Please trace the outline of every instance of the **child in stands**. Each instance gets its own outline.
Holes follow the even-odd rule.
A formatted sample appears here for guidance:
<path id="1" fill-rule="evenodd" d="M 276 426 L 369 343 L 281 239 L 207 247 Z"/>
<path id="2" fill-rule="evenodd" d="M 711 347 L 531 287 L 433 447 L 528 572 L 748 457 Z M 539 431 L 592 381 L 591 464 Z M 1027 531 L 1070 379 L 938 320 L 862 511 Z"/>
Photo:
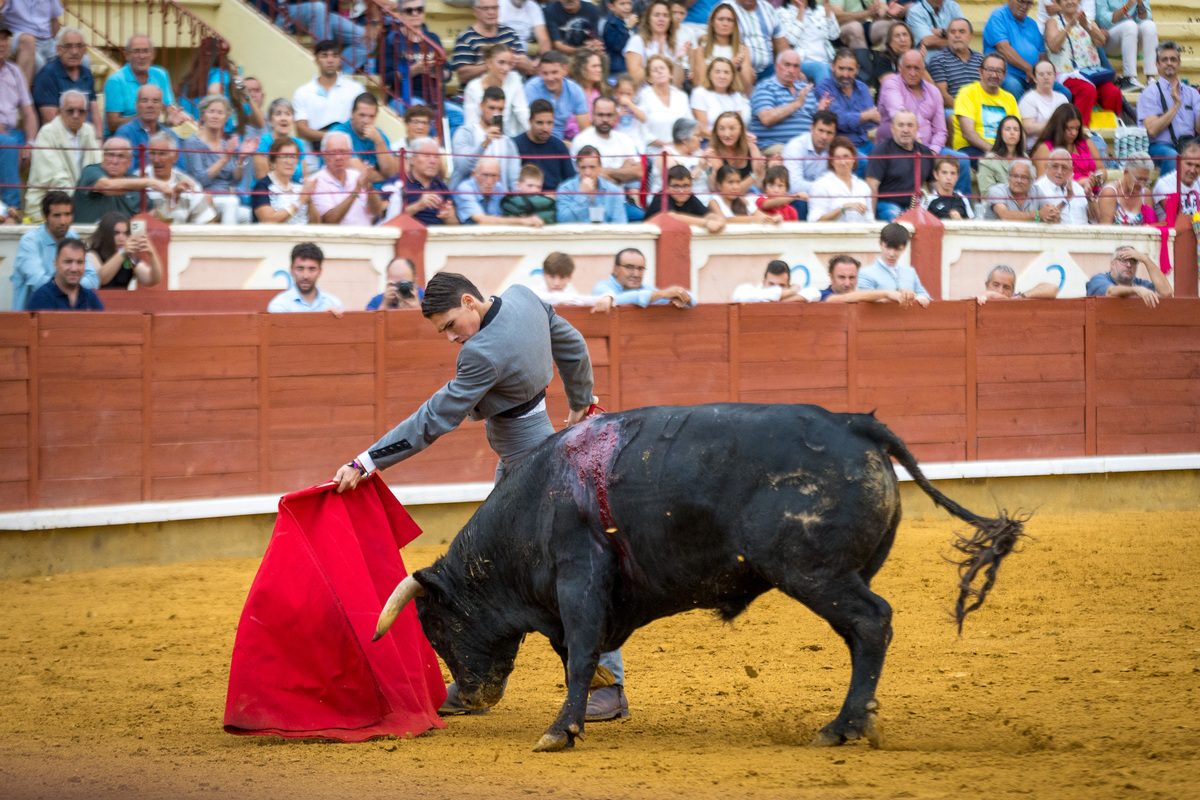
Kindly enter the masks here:
<path id="1" fill-rule="evenodd" d="M 956 159 L 942 156 L 934 161 L 933 189 L 925 194 L 921 205 L 939 219 L 961 220 L 974 218 L 970 201 L 954 188 L 959 176 L 959 166 Z"/>
<path id="2" fill-rule="evenodd" d="M 790 180 L 787 168 L 777 164 L 767 168 L 764 179 L 764 185 L 765 195 L 758 195 L 755 201 L 758 209 L 762 212 L 779 216 L 782 221 L 798 221 L 799 217 L 796 209 L 792 204 L 797 198 L 790 194 Z"/>
<path id="3" fill-rule="evenodd" d="M 710 197 L 709 210 L 724 217 L 728 223 L 746 223 L 753 222 L 778 224 L 782 219 L 780 215 L 767 213 L 756 208 L 752 213 L 741 190 L 741 176 L 738 170 L 730 165 L 726 164 L 717 169 L 715 184 L 718 192 Z"/>
<path id="4" fill-rule="evenodd" d="M 523 217 L 536 216 L 546 224 L 555 224 L 557 220 L 554 199 L 543 194 L 544 173 L 537 165 L 527 164 L 520 169 L 515 193 L 507 195 L 501 202 L 501 214 L 506 217 Z"/>

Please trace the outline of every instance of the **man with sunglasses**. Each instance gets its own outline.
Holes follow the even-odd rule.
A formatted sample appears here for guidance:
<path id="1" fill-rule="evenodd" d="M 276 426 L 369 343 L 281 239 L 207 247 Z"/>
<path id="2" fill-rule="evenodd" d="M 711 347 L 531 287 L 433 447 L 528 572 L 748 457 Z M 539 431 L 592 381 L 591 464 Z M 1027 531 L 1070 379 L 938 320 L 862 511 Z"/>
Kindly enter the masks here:
<path id="1" fill-rule="evenodd" d="M 103 122 L 96 98 L 94 74 L 84 62 L 87 46 L 85 35 L 76 27 L 62 27 L 55 36 L 57 56 L 50 60 L 35 76 L 32 89 L 33 103 L 43 125 L 49 123 L 59 112 L 59 100 L 64 91 L 75 89 L 84 93 L 88 103 L 88 117 L 94 126 L 98 136 L 103 134 Z"/>
<path id="2" fill-rule="evenodd" d="M 41 200 L 51 188 L 71 189 L 79 184 L 83 168 L 99 163 L 101 154 L 99 141 L 93 126 L 86 124 L 88 101 L 87 96 L 79 90 L 69 89 L 55 100 L 57 115 L 42 127 L 35 138 L 25 199 L 30 218 L 37 222 L 42 222 Z"/>
<path id="3" fill-rule="evenodd" d="M 5 187 L 0 189 L 0 201 L 12 208 L 21 208 L 20 172 L 28 167 L 32 152 L 32 142 L 38 133 L 38 125 L 32 99 L 25 76 L 15 62 L 3 61 L 0 65 L 0 183 Z M 6 28 L 0 28 L 0 48 L 7 52 L 13 34 Z"/>
<path id="4" fill-rule="evenodd" d="M 426 26 L 426 0 L 401 0 L 397 9 L 403 23 L 402 30 L 392 30 L 385 38 L 382 45 L 382 75 L 389 90 L 403 94 L 404 85 L 410 80 L 408 106 L 435 104 L 441 99 L 440 90 L 435 90 L 431 77 L 435 68 L 434 53 L 443 47 L 440 37 Z M 442 86 L 450 79 L 449 66 L 442 65 Z M 410 135 L 410 139 L 420 138 L 428 133 Z"/>

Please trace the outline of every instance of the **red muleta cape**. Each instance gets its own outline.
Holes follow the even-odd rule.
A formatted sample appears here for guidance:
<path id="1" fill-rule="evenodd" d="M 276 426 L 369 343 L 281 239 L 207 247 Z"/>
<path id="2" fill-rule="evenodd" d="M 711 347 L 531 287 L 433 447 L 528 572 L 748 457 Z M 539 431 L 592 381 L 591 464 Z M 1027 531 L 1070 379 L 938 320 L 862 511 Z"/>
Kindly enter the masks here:
<path id="1" fill-rule="evenodd" d="M 384 639 L 371 643 L 381 607 L 407 573 L 398 550 L 420 535 L 420 530 L 377 473 L 353 490 L 337 495 L 330 482 L 282 497 L 274 532 L 243 609 L 233 651 L 224 723 L 225 731 L 235 734 L 265 734 L 293 738 L 317 737 L 356 742 L 383 735 L 414 736 L 445 724 L 435 713 L 447 695 L 436 655 L 423 634 L 413 604 L 405 609 Z"/>

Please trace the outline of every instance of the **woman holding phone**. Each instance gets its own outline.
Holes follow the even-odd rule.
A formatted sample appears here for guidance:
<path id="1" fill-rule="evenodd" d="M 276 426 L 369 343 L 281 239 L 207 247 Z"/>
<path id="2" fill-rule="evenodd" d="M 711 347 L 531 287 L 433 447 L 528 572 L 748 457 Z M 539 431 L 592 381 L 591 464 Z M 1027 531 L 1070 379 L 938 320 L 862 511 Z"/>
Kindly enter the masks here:
<path id="1" fill-rule="evenodd" d="M 146 235 L 146 222 L 142 220 L 131 221 L 123 212 L 110 211 L 101 216 L 92 235 L 87 243 L 87 258 L 99 275 L 101 288 L 127 288 L 135 278 L 140 286 L 153 286 L 161 281 L 163 270 L 157 253 Z"/>

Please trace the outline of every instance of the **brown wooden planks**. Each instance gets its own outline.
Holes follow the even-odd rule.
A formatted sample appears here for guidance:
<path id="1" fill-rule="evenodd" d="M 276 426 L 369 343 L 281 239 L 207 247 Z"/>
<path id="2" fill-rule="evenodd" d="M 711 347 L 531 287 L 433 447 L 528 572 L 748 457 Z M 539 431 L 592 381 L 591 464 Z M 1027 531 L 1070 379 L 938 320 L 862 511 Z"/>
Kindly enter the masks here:
<path id="1" fill-rule="evenodd" d="M 965 382 L 965 355 L 956 356 L 859 361 L 858 385 L 859 389 L 874 387 L 942 386 L 962 386 Z"/>
<path id="2" fill-rule="evenodd" d="M 270 348 L 269 365 L 270 377 L 317 376 L 337 376 L 367 374 L 374 375 L 374 341 L 337 344 L 275 345 Z"/>
<path id="3" fill-rule="evenodd" d="M 258 378 L 241 378 L 237 379 L 211 379 L 202 381 L 186 380 L 155 381 L 151 384 L 156 408 L 183 412 L 192 411 L 258 408 Z"/>
<path id="4" fill-rule="evenodd" d="M 154 411 L 152 426 L 152 440 L 154 444 L 247 440 L 258 440 L 258 409 L 242 409 L 197 410 L 185 411 Z"/>
<path id="5" fill-rule="evenodd" d="M 39 343 L 44 348 L 70 348 L 121 345 L 141 345 L 143 340 L 142 314 L 111 313 L 99 314 L 65 314 L 53 312 L 37 313 Z"/>
<path id="6" fill-rule="evenodd" d="M 57 347 L 41 346 L 39 356 L 39 368 L 41 376 L 52 377 L 68 376 L 75 380 L 90 378 L 107 380 L 115 378 L 137 378 L 140 384 L 143 367 L 142 349 L 140 345 L 107 346 L 79 346 Z"/>
<path id="7" fill-rule="evenodd" d="M 1157 405 L 1189 405 L 1200 401 L 1200 377 L 1192 379 L 1139 380 L 1100 380 L 1096 382 L 1097 402 L 1098 406 L 1136 406 L 1152 404 Z"/>
<path id="8" fill-rule="evenodd" d="M 977 442 L 978 459 L 986 460 L 1067 457 L 1078 457 L 1084 455 L 1084 436 L 1080 434 L 1063 434 L 1057 435 L 1022 436 L 1008 436 L 1000 438 L 990 438 L 980 437 Z"/>
<path id="9" fill-rule="evenodd" d="M 1084 434 L 1084 419 L 1081 406 L 1054 408 L 1031 408 L 1007 410 L 996 410 L 979 413 L 977 427 L 979 438 L 1009 436 L 1020 437 L 1041 435 Z"/>
<path id="10" fill-rule="evenodd" d="M 246 441 L 235 441 L 153 444 L 151 450 L 151 474 L 156 477 L 201 474 L 218 474 L 246 470 L 248 466 L 257 466 L 257 442 L 252 440 Z"/>
<path id="11" fill-rule="evenodd" d="M 189 379 L 196 380 L 219 378 L 253 378 L 257 376 L 257 347 L 253 345 L 215 345 L 202 347 L 152 347 L 150 357 L 152 379 L 156 381 Z"/>
<path id="12" fill-rule="evenodd" d="M 858 335 L 858 356 L 860 360 L 869 360 L 924 357 L 942 355 L 950 355 L 964 352 L 966 337 L 965 332 L 962 328 L 954 330 L 907 330 L 898 336 L 895 331 L 859 330 Z"/>
<path id="13" fill-rule="evenodd" d="M 1098 326 L 1097 335 L 1097 346 L 1100 352 L 1109 353 L 1121 353 L 1136 356 L 1183 352 L 1200 352 L 1200 325 L 1182 325 L 1166 327 L 1159 325 L 1119 325 L 1103 324 Z"/>
<path id="14" fill-rule="evenodd" d="M 171 348 L 177 347 L 190 348 L 200 348 L 254 345 L 257 341 L 259 321 L 257 314 L 158 314 L 153 316 L 153 340 L 156 347 Z"/>
<path id="15" fill-rule="evenodd" d="M 980 413 L 997 410 L 1035 408 L 1066 407 L 1083 407 L 1085 395 L 1085 384 L 1082 379 L 1070 381 L 988 383 L 981 380 L 977 388 L 977 408 Z"/>
<path id="16" fill-rule="evenodd" d="M 990 356 L 980 355 L 977 359 L 978 380 L 982 383 L 1082 381 L 1084 377 L 1084 362 L 1082 353 L 1077 354 L 1041 354 L 1035 355 L 1011 354 Z"/>

